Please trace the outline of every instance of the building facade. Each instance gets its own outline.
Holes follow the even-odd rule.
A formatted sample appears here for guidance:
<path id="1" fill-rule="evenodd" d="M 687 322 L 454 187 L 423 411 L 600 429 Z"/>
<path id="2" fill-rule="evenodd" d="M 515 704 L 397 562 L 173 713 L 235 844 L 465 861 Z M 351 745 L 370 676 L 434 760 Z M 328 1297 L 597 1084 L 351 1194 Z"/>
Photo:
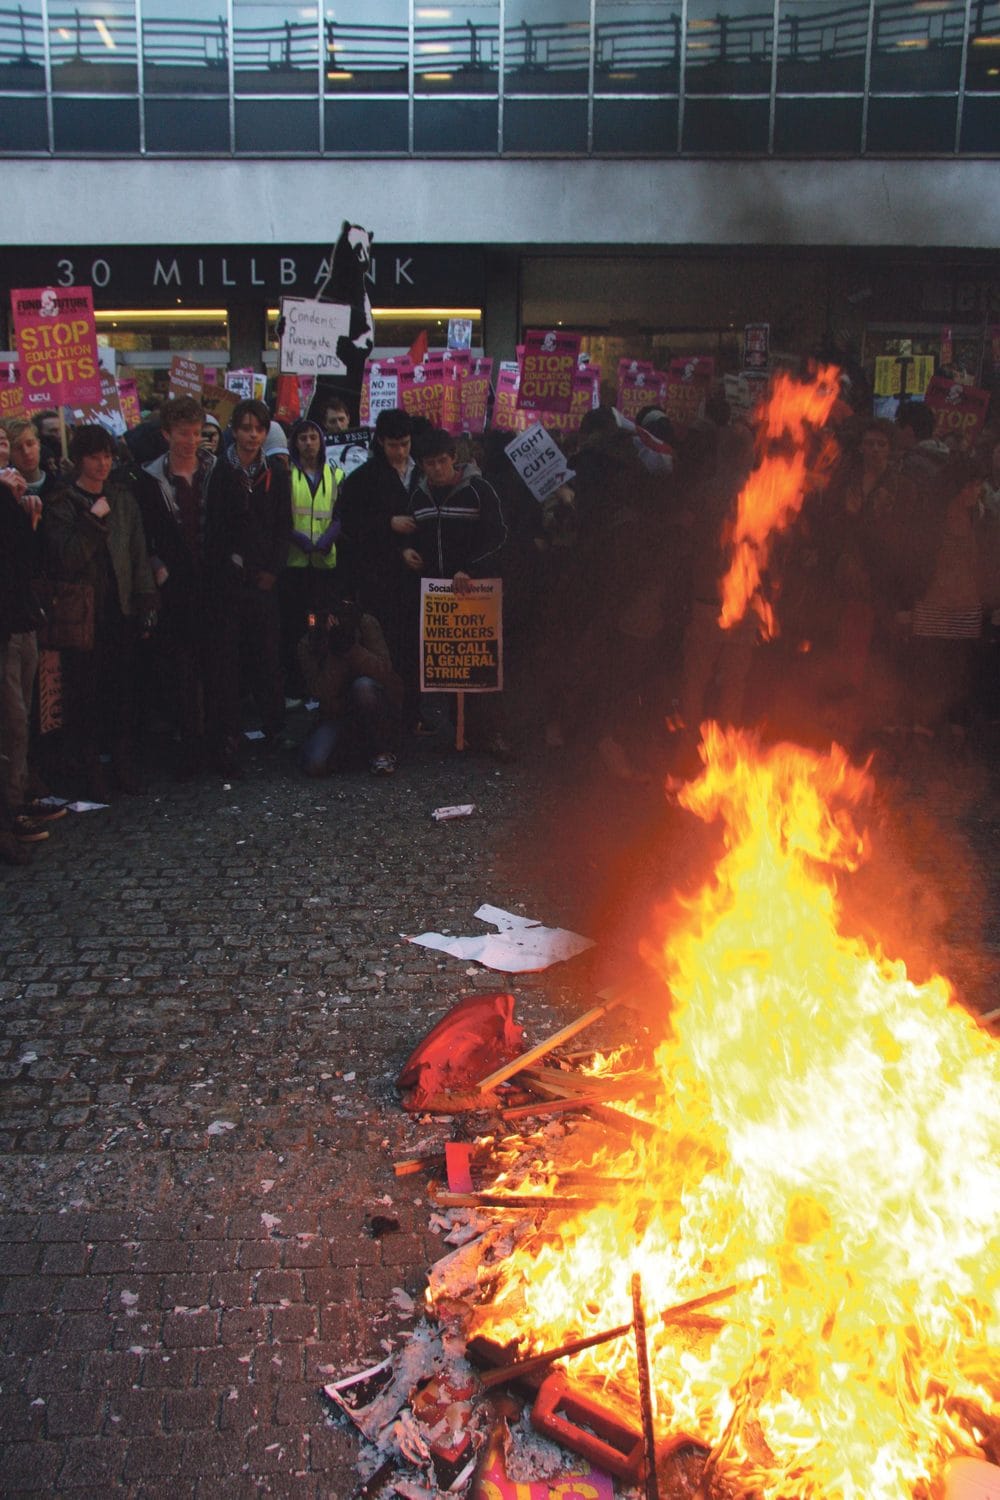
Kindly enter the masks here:
<path id="1" fill-rule="evenodd" d="M 406 348 L 422 326 L 434 333 L 452 315 L 473 316 L 476 344 L 507 357 L 525 327 L 560 323 L 583 331 L 596 358 L 709 352 L 734 361 L 745 322 L 770 322 L 773 348 L 795 352 L 835 342 L 864 360 L 904 339 L 918 352 L 933 352 L 946 326 L 979 378 L 992 379 L 990 330 L 1000 319 L 1000 0 L 491 0 L 443 7 L 414 0 L 350 0 L 330 6 L 279 0 L 226 0 L 213 16 L 183 0 L 27 0 L 0 10 L 0 149 L 5 153 L 0 289 L 49 283 L 93 285 L 101 335 L 147 377 L 178 351 L 237 365 L 271 363 L 279 297 L 314 293 L 344 218 L 375 232 L 373 299 L 380 348 Z"/>

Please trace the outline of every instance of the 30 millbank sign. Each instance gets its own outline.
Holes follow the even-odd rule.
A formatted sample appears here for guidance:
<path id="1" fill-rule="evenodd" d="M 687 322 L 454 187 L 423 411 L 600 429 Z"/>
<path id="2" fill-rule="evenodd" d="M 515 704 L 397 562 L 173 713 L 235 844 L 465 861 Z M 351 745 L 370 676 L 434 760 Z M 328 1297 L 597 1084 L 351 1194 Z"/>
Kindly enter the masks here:
<path id="1" fill-rule="evenodd" d="M 0 278 L 6 291 L 13 286 L 92 286 L 97 309 L 135 305 L 152 308 L 213 306 L 266 301 L 275 306 L 281 296 L 314 296 L 330 273 L 331 246 L 293 245 L 287 246 L 17 248 L 0 250 Z M 477 247 L 380 245 L 375 241 L 368 291 L 375 306 L 404 308 L 418 306 L 481 306 L 485 285 L 483 252 Z"/>

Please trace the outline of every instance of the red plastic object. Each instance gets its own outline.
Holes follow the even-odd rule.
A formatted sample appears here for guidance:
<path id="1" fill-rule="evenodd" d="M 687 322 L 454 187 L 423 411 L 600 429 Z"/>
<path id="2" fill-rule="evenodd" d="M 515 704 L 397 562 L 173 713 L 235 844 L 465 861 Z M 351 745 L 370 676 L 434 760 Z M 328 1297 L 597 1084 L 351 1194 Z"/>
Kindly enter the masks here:
<path id="1" fill-rule="evenodd" d="M 582 1393 L 570 1391 L 567 1375 L 557 1369 L 547 1377 L 538 1392 L 531 1414 L 532 1425 L 540 1432 L 585 1457 L 593 1464 L 622 1479 L 638 1483 L 643 1471 L 643 1435 L 629 1427 L 619 1418 Z"/>
<path id="2" fill-rule="evenodd" d="M 523 1030 L 514 1020 L 515 997 L 505 992 L 468 996 L 450 1010 L 415 1049 L 398 1075 L 397 1085 L 403 1094 L 404 1109 L 415 1112 L 434 1110 L 450 1113 L 484 1108 L 487 1102 L 475 1087 L 478 1081 L 518 1055 L 522 1051 Z"/>

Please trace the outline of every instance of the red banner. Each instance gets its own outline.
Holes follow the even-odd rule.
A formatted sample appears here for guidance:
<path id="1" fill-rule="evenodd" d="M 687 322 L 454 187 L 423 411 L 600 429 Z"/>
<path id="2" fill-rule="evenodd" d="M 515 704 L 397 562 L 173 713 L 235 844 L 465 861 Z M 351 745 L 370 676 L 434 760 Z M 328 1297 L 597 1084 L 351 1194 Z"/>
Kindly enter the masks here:
<path id="1" fill-rule="evenodd" d="M 19 355 L 18 361 L 29 410 L 62 405 L 97 405 L 101 399 L 101 386 L 93 306 L 92 289 L 87 287 L 12 289 L 11 298 L 14 331 Z"/>

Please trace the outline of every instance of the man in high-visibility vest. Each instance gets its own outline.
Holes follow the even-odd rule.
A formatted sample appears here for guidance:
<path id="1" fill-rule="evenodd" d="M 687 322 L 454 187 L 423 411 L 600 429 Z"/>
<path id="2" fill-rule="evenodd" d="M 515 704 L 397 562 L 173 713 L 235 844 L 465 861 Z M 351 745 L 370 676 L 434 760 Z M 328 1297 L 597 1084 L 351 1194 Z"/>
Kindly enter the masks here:
<path id="1" fill-rule="evenodd" d="M 319 424 L 307 418 L 292 426 L 289 442 L 292 507 L 292 532 L 286 565 L 281 582 L 283 656 L 285 671 L 286 691 L 293 699 L 300 697 L 300 677 L 296 654 L 297 643 L 306 631 L 309 615 L 322 616 L 331 609 L 337 594 L 337 541 L 342 526 L 337 507 L 344 471 L 329 464 L 325 457 L 325 435 Z"/>

